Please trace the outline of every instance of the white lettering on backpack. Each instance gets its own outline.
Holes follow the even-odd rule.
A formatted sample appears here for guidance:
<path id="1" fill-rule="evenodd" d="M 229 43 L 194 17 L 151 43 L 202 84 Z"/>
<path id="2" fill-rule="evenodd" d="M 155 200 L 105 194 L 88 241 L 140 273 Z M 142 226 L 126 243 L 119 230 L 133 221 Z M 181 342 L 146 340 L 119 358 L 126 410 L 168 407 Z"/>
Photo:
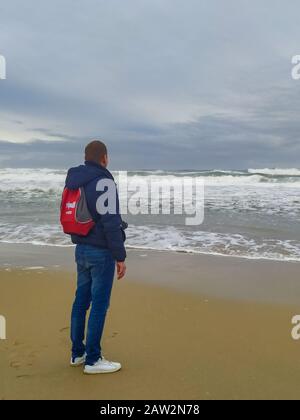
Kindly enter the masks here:
<path id="1" fill-rule="evenodd" d="M 71 202 L 67 203 L 66 202 L 66 207 L 68 210 L 71 209 L 75 209 L 76 207 L 76 202 L 71 203 Z"/>

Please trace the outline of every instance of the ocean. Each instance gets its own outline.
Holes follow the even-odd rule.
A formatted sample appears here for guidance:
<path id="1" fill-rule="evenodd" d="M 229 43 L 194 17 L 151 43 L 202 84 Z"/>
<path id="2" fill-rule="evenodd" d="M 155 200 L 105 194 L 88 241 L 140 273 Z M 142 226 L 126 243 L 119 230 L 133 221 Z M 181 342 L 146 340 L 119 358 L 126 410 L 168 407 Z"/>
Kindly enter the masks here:
<path id="1" fill-rule="evenodd" d="M 184 252 L 200 254 L 228 256 L 257 259 L 300 262 L 300 169 L 248 169 L 237 171 L 224 171 L 220 170 L 200 171 L 145 171 L 129 172 L 127 176 L 146 181 L 180 181 L 182 177 L 203 177 L 205 188 L 205 222 L 199 226 L 186 226 L 181 218 L 173 215 L 147 216 L 137 216 L 127 215 L 125 218 L 129 225 L 127 232 L 127 246 L 144 250 L 163 250 L 173 252 Z M 59 221 L 59 207 L 66 171 L 54 169 L 15 169 L 5 168 L 0 170 L 0 243 L 47 245 L 61 247 L 71 246 L 70 239 L 61 232 Z"/>

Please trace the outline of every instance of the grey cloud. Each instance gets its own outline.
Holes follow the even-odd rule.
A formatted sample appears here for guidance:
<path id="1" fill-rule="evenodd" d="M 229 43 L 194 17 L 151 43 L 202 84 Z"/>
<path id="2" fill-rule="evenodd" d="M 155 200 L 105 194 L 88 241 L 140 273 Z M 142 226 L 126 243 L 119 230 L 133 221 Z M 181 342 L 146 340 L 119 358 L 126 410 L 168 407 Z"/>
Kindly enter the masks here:
<path id="1" fill-rule="evenodd" d="M 96 0 L 71 0 L 44 2 L 13 0 L 0 5 L 0 21 L 3 35 L 0 53 L 6 55 L 8 80 L 0 82 L 0 117 L 5 128 L 6 117 L 16 127 L 14 132 L 32 132 L 27 144 L 15 144 L 6 140 L 19 141 L 0 126 L 1 166 L 67 166 L 81 159 L 84 144 L 93 137 L 101 137 L 110 145 L 113 166 L 126 169 L 143 168 L 239 168 L 251 166 L 300 166 L 299 132 L 300 126 L 298 119 L 300 82 L 291 80 L 291 57 L 299 52 L 299 1 L 290 0 L 288 5 L 278 0 L 237 0 L 200 2 L 196 0 L 181 1 L 177 0 Z"/>

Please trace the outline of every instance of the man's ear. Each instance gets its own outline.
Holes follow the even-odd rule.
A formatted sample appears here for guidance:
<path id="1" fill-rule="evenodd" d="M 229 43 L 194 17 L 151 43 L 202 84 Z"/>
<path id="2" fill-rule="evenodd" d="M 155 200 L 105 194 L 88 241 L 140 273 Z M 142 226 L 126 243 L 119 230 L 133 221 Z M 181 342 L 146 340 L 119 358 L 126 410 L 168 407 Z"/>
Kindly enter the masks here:
<path id="1" fill-rule="evenodd" d="M 105 155 L 101 160 L 100 164 L 105 167 L 109 166 L 108 165 L 108 155 Z"/>

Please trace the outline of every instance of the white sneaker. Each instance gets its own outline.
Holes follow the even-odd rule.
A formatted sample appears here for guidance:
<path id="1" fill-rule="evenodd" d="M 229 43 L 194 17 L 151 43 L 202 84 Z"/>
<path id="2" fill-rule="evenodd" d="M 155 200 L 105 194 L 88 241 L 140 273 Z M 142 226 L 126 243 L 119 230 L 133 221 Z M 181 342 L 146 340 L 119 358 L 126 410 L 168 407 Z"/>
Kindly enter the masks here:
<path id="1" fill-rule="evenodd" d="M 85 366 L 84 371 L 85 374 L 96 374 L 109 373 L 113 373 L 119 371 L 121 368 L 121 363 L 108 361 L 103 357 L 102 356 L 93 366 L 87 365 Z"/>
<path id="2" fill-rule="evenodd" d="M 76 367 L 80 366 L 84 364 L 86 359 L 86 352 L 82 357 L 74 358 L 72 358 L 70 364 L 72 367 Z"/>

